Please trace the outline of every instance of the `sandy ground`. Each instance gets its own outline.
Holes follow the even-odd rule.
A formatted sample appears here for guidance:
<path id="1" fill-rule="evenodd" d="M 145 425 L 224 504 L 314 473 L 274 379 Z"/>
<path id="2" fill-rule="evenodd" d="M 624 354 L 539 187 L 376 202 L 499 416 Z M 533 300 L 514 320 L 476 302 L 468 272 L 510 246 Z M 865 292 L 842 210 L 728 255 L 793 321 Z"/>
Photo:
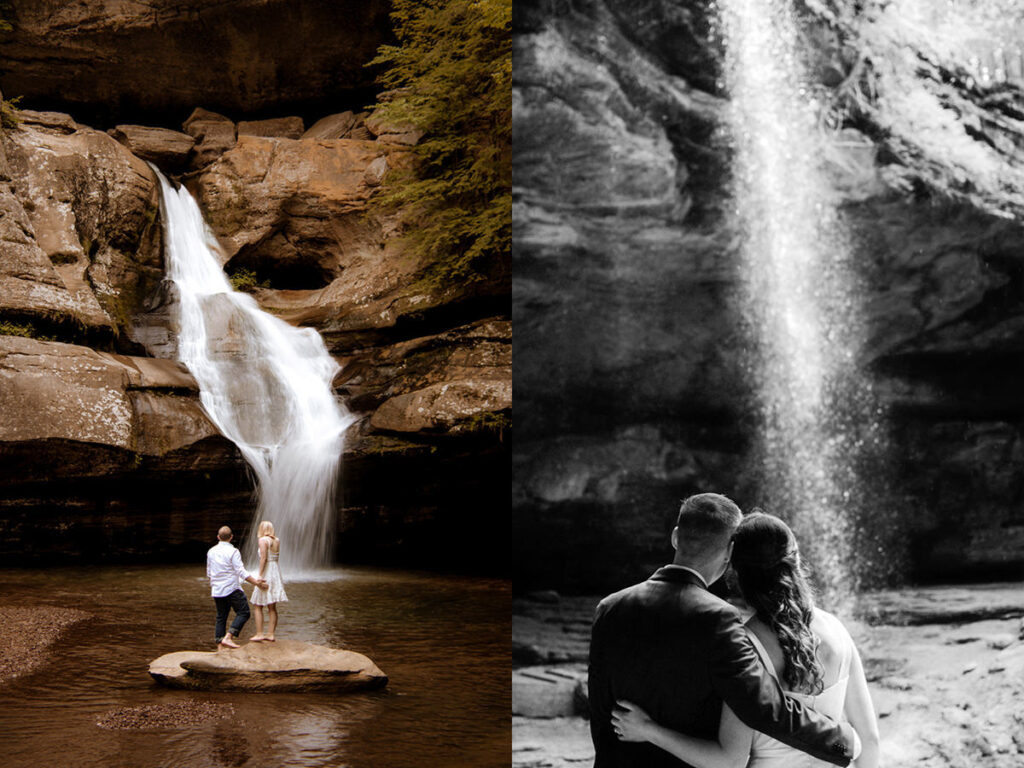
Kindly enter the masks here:
<path id="1" fill-rule="evenodd" d="M 1021 639 L 1024 610 L 1024 584 L 999 584 L 978 586 L 922 588 L 872 594 L 862 599 L 856 619 L 847 621 L 863 656 L 880 722 L 884 768 L 929 767 L 1018 768 L 1024 764 L 1024 643 Z M 515 600 L 513 627 L 514 662 L 519 671 L 513 673 L 514 713 L 537 709 L 524 676 L 539 671 L 566 679 L 585 675 L 589 623 L 597 597 L 560 598 L 550 592 Z M 587 721 L 582 717 L 527 717 L 517 714 L 513 719 L 513 765 L 517 768 L 565 768 L 591 764 L 593 757 Z M 575 696 L 578 702 L 586 691 L 580 683 Z"/>
<path id="2" fill-rule="evenodd" d="M 66 628 L 89 617 L 88 612 L 49 606 L 33 607 L 0 607 L 0 684 L 33 671 L 46 660 L 48 651 Z"/>

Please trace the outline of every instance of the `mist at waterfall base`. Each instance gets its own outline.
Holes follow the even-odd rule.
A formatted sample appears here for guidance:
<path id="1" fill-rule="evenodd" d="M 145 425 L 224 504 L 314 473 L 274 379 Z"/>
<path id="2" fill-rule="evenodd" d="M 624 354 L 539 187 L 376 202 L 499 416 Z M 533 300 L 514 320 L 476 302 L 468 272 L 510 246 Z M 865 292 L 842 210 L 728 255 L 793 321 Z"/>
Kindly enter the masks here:
<path id="1" fill-rule="evenodd" d="M 881 475 L 866 476 L 865 469 L 885 453 L 879 409 L 870 382 L 859 367 L 863 332 L 856 272 L 850 262 L 851 248 L 838 209 L 838 200 L 821 165 L 826 134 L 819 122 L 820 106 L 804 72 L 794 11 L 789 0 L 720 0 L 717 4 L 725 51 L 725 84 L 730 97 L 728 127 L 733 150 L 733 200 L 741 234 L 742 314 L 753 349 L 746 369 L 757 392 L 759 493 L 764 508 L 791 523 L 826 607 L 843 610 L 868 574 L 876 576 L 893 565 L 883 554 L 885 531 L 863 519 L 883 495 Z"/>
<path id="2" fill-rule="evenodd" d="M 176 285 L 178 297 L 178 356 L 198 382 L 203 408 L 220 432 L 238 447 L 256 477 L 258 504 L 244 554 L 248 563 L 256 563 L 256 529 L 260 520 L 271 520 L 282 543 L 281 566 L 286 580 L 315 577 L 315 571 L 332 563 L 336 511 L 334 501 L 345 430 L 356 420 L 335 397 L 330 384 L 339 369 L 315 329 L 296 328 L 262 311 L 252 296 L 234 290 L 217 259 L 219 248 L 194 199 L 183 186 L 177 190 L 156 170 L 161 184 L 167 275 Z"/>

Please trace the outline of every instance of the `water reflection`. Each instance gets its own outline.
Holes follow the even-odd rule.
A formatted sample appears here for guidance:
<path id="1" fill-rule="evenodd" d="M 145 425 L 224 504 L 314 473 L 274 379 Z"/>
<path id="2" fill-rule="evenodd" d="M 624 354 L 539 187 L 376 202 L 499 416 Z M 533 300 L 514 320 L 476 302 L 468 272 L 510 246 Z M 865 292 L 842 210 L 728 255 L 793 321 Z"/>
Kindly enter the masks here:
<path id="1" fill-rule="evenodd" d="M 152 683 L 146 671 L 150 659 L 167 652 L 189 648 L 212 649 L 214 611 L 200 567 L 82 570 L 0 571 L 8 605 L 75 605 L 94 615 L 65 633 L 51 660 L 36 672 L 6 685 L 0 704 L 0 763 L 7 768 L 47 765 L 124 768 L 165 766 L 177 768 L 291 766 L 385 766 L 390 767 L 507 766 L 510 752 L 509 713 L 511 707 L 509 683 L 510 592 L 508 582 L 360 569 L 338 570 L 334 580 L 288 583 L 290 602 L 281 608 L 280 636 L 356 650 L 368 655 L 391 677 L 387 690 L 341 696 L 328 694 L 205 693 L 164 689 Z M 114 731 L 99 729 L 95 722 L 114 708 L 190 701 L 232 703 L 235 717 L 172 730 Z M 253 633 L 252 621 L 243 634 L 243 641 Z"/>

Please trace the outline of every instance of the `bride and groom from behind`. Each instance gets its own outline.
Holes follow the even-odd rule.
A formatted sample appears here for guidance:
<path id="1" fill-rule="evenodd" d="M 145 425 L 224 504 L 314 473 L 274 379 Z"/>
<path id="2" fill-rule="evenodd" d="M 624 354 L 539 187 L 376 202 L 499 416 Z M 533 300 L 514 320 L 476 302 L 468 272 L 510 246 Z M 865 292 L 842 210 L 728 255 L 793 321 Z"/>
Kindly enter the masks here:
<path id="1" fill-rule="evenodd" d="M 816 607 L 793 533 L 779 518 L 756 511 L 744 517 L 732 500 L 717 494 L 698 494 L 683 501 L 671 538 L 675 553 L 673 563 L 658 570 L 648 580 L 605 598 L 598 606 L 592 632 L 589 683 L 592 736 L 596 750 L 595 768 L 742 768 L 807 768 L 829 764 L 877 768 L 879 757 L 878 727 L 859 654 L 845 626 L 834 616 Z M 753 615 L 745 622 L 740 611 L 707 589 L 727 571 L 731 560 L 742 596 Z"/>

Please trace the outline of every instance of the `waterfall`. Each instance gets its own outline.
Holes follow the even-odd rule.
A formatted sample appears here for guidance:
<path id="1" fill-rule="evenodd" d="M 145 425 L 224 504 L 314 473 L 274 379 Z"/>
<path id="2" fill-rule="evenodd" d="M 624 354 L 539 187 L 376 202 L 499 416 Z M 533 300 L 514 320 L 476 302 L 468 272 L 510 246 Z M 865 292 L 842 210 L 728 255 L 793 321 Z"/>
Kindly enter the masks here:
<path id="1" fill-rule="evenodd" d="M 859 487 L 856 462 L 878 435 L 872 393 L 857 366 L 864 328 L 858 311 L 856 279 L 849 265 L 850 247 L 839 216 L 837 198 L 821 164 L 828 150 L 815 101 L 801 62 L 794 13 L 788 0 L 719 0 L 726 53 L 726 86 L 730 96 L 729 125 L 734 150 L 733 193 L 737 220 L 742 233 L 743 313 L 755 346 L 749 369 L 758 390 L 761 427 L 762 488 L 769 510 L 793 525 L 827 604 L 837 605 L 856 588 L 857 570 L 853 557 Z"/>
<path id="2" fill-rule="evenodd" d="M 167 275 L 178 288 L 178 356 L 198 382 L 202 407 L 221 433 L 236 444 L 256 476 L 258 503 L 244 555 L 249 562 L 256 561 L 256 526 L 260 520 L 271 520 L 282 543 L 281 564 L 286 577 L 328 565 L 332 559 L 335 511 L 334 498 L 345 430 L 355 420 L 333 395 L 331 383 L 339 369 L 315 329 L 293 327 L 261 310 L 252 296 L 234 290 L 219 263 L 217 240 L 204 221 L 196 201 L 184 187 L 176 189 L 154 168 L 161 182 Z"/>

